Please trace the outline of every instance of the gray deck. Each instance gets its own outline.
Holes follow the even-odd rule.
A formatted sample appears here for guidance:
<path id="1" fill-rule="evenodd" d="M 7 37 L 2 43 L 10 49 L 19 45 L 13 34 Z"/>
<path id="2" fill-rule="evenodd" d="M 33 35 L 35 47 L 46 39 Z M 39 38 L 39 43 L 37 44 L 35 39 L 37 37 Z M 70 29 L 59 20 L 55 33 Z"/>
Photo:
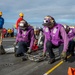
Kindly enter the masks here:
<path id="1" fill-rule="evenodd" d="M 60 64 L 60 60 L 58 60 L 54 63 L 52 64 L 48 64 L 48 62 L 46 61 L 38 62 L 40 63 L 29 61 L 30 60 L 24 61 L 21 60 L 22 57 L 15 57 L 13 53 L 11 54 L 0 55 L 0 75 L 43 75 L 48 71 L 58 64 L 59 62 Z M 69 57 L 68 61 L 63 63 L 49 74 L 47 75 L 67 75 L 68 66 L 69 67 L 75 67 L 75 56 L 70 58 Z M 9 47 L 11 47 L 14 41 L 14 39 L 4 39 L 3 44 L 4 48 Z"/>

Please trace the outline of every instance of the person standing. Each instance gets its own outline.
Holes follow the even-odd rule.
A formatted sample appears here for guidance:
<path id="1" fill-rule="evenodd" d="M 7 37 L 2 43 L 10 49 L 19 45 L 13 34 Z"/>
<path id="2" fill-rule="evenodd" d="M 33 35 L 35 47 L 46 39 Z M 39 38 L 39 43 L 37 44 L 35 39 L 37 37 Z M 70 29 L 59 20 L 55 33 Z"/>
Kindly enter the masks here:
<path id="1" fill-rule="evenodd" d="M 21 20 L 22 22 L 24 15 L 21 11 L 21 13 L 19 13 L 19 17 L 16 23 L 16 24 L 15 28 L 18 29 L 18 26 Z"/>
<path id="2" fill-rule="evenodd" d="M 4 23 L 4 18 L 2 16 L 2 12 L 0 10 L 0 46 L 2 43 L 2 31 Z"/>
<path id="3" fill-rule="evenodd" d="M 4 47 L 3 49 L 2 42 L 2 33 L 4 22 L 4 18 L 2 16 L 2 11 L 0 11 L 0 54 L 5 54 Z"/>

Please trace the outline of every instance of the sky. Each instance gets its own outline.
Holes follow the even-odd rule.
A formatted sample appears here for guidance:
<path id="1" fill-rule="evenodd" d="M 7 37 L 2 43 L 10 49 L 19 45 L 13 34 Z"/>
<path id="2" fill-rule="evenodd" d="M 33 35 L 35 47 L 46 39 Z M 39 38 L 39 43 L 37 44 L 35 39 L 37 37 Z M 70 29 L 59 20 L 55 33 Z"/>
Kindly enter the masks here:
<path id="1" fill-rule="evenodd" d="M 0 0 L 0 11 L 4 12 L 3 13 L 3 16 L 2 16 L 5 20 L 5 22 L 4 27 L 7 28 L 12 28 L 13 26 L 16 22 L 19 17 L 19 13 L 22 12 L 24 13 L 24 18 L 27 22 L 33 26 L 36 26 L 41 27 L 43 22 L 44 17 L 47 15 L 49 15 L 55 18 L 55 21 L 62 24 L 73 25 L 75 25 L 75 0 Z"/>

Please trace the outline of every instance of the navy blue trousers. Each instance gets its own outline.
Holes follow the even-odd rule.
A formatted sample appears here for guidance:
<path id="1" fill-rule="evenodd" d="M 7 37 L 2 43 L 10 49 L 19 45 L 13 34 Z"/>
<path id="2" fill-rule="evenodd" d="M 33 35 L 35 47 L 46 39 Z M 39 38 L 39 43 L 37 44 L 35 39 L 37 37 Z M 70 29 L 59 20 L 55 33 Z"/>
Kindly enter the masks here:
<path id="1" fill-rule="evenodd" d="M 16 54 L 23 54 L 27 52 L 29 45 L 29 43 L 21 41 L 22 42 L 18 42 L 18 47 L 16 51 Z"/>

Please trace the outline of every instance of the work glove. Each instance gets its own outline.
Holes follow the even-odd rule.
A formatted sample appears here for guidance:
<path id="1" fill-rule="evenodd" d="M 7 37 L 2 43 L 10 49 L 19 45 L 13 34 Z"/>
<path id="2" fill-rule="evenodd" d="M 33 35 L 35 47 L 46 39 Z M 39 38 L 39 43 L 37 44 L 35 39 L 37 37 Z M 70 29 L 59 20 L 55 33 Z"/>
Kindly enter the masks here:
<path id="1" fill-rule="evenodd" d="M 61 55 L 60 55 L 62 60 L 66 61 L 67 59 L 66 52 L 62 52 Z"/>
<path id="2" fill-rule="evenodd" d="M 75 37 L 74 36 L 73 41 L 75 41 Z"/>
<path id="3" fill-rule="evenodd" d="M 16 43 L 15 41 L 13 45 L 16 46 L 17 45 L 17 41 Z"/>
<path id="4" fill-rule="evenodd" d="M 29 48 L 27 52 L 27 53 L 31 54 L 30 53 L 33 51 Z"/>
<path id="5" fill-rule="evenodd" d="M 46 52 L 43 52 L 42 56 L 45 57 L 46 56 Z"/>

